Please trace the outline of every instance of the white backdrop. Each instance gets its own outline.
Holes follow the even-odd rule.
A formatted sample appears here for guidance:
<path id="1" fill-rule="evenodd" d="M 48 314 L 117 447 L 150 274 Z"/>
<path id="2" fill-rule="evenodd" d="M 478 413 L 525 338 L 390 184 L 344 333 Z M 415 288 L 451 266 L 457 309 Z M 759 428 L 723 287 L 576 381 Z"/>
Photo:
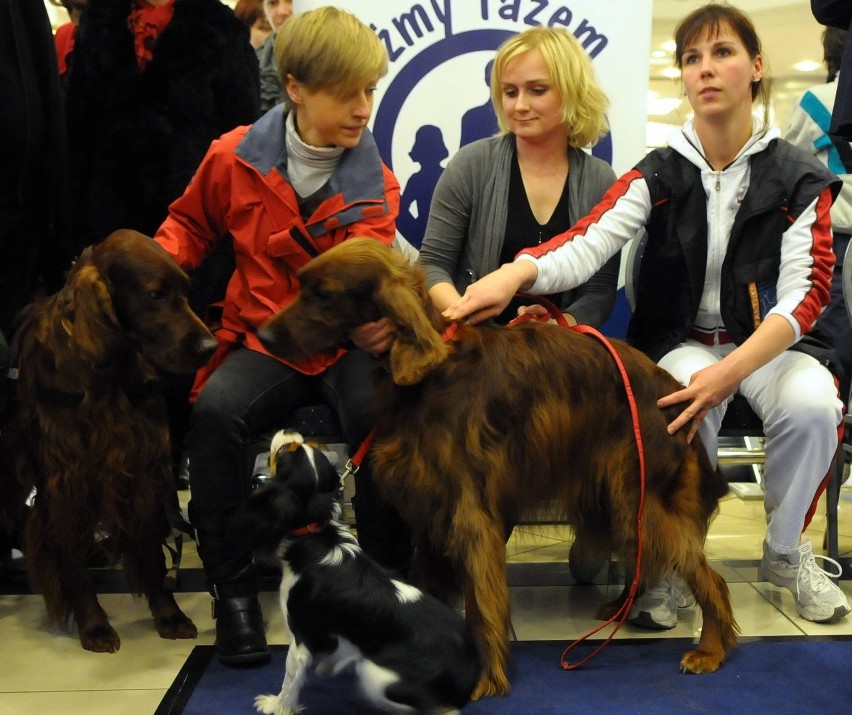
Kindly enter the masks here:
<path id="1" fill-rule="evenodd" d="M 385 158 L 403 185 L 418 166 L 408 157 L 418 128 L 428 123 L 439 127 L 450 155 L 459 147 L 461 118 L 465 111 L 489 101 L 484 69 L 502 40 L 533 25 L 562 26 L 573 33 L 591 56 L 599 81 L 610 98 L 611 150 L 607 140 L 594 152 L 609 160 L 618 175 L 632 167 L 644 154 L 652 0 L 570 0 L 564 3 L 547 0 L 428 0 L 419 3 L 408 0 L 383 0 L 379 2 L 344 0 L 333 4 L 348 10 L 374 29 L 387 48 L 391 60 L 388 75 L 380 82 L 372 126 Z M 296 12 L 330 4 L 323 0 L 294 0 Z"/>
<path id="2" fill-rule="evenodd" d="M 420 172 L 421 183 L 433 184 L 447 160 L 460 146 L 462 118 L 467 111 L 490 102 L 484 69 L 502 40 L 535 25 L 564 27 L 574 34 L 590 55 L 598 80 L 610 99 L 610 133 L 592 152 L 610 162 L 618 176 L 631 168 L 646 152 L 645 134 L 652 11 L 652 0 L 397 0 L 374 2 L 343 0 L 333 4 L 350 11 L 371 27 L 385 44 L 390 60 L 388 74 L 380 81 L 371 126 L 383 158 L 398 178 L 404 194 L 397 230 L 418 247 L 428 208 L 428 197 L 416 203 L 410 195 Z M 629 312 L 621 290 L 612 319 L 602 328 L 608 335 L 623 337 Z M 294 13 L 329 4 L 328 0 L 294 0 Z M 417 131 L 430 125 L 428 143 L 419 143 L 425 136 Z M 425 170 L 431 152 L 431 173 Z"/>

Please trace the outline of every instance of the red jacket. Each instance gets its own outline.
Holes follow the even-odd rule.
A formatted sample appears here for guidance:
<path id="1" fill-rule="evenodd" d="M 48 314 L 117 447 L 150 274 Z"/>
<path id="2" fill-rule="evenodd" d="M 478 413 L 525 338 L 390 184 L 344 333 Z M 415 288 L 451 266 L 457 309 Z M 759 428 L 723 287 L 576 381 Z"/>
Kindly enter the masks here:
<path id="1" fill-rule="evenodd" d="M 295 193 L 286 176 L 285 110 L 280 104 L 249 127 L 239 127 L 214 141 L 182 197 L 171 203 L 169 215 L 154 237 L 185 270 L 192 271 L 228 232 L 233 236 L 237 268 L 227 288 L 222 317 L 222 329 L 216 333 L 222 348 L 209 367 L 212 371 L 237 343 L 267 354 L 255 332 L 269 318 L 294 300 L 299 288 L 297 273 L 312 257 L 353 236 L 372 237 L 388 246 L 394 238 L 400 195 L 399 182 L 381 160 L 372 135 L 366 130 L 358 146 L 345 152 L 329 183 L 332 193 L 305 222 L 301 218 Z M 295 363 L 285 362 L 305 374 L 319 374 L 343 354 L 344 349 L 335 349 Z"/>

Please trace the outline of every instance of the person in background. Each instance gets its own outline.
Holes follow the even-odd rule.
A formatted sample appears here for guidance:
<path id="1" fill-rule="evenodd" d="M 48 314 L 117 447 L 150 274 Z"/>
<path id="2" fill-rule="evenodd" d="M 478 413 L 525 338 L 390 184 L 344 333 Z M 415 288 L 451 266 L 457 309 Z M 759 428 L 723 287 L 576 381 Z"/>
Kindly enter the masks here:
<path id="1" fill-rule="evenodd" d="M 842 278 L 843 262 L 852 232 L 852 145 L 847 141 L 830 135 L 830 122 L 838 87 L 838 75 L 847 37 L 847 31 L 829 27 L 822 32 L 824 61 L 828 74 L 826 83 L 811 87 L 805 91 L 794 109 L 785 134 L 786 140 L 817 158 L 842 180 L 843 184 L 831 210 L 833 246 L 836 261 L 832 278 L 830 302 L 819 319 L 819 325 L 832 340 L 843 366 L 840 394 L 844 399 L 848 399 L 852 377 L 852 327 L 844 299 Z"/>
<path id="2" fill-rule="evenodd" d="M 829 134 L 852 142 L 852 43 L 847 43 L 844 48 L 840 64 L 840 76 L 837 81 L 836 101 L 832 113 Z M 852 3 L 848 0 L 811 0 L 811 7 L 814 17 L 820 24 L 846 31 L 852 31 Z"/>
<path id="3" fill-rule="evenodd" d="M 265 14 L 272 29 L 272 33 L 257 50 L 257 56 L 260 69 L 260 83 L 261 111 L 266 111 L 284 100 L 284 90 L 281 84 L 275 61 L 276 51 L 275 47 L 277 32 L 284 23 L 292 16 L 293 6 L 292 0 L 263 0 Z"/>
<path id="4" fill-rule="evenodd" d="M 67 78 L 74 46 L 77 27 L 87 0 L 50 0 L 53 5 L 60 6 L 65 9 L 69 17 L 69 22 L 59 25 L 54 34 L 54 40 L 56 49 L 59 73 L 64 87 L 67 87 Z"/>
<path id="5" fill-rule="evenodd" d="M 605 115 L 607 100 L 596 81 L 589 58 L 574 37 L 564 29 L 539 27 L 530 29 L 506 41 L 497 51 L 491 76 L 492 103 L 501 129 L 500 134 L 465 145 L 455 154 L 440 177 L 433 196 L 419 259 L 426 271 L 429 294 L 440 311 L 455 303 L 471 281 L 512 260 L 519 250 L 545 242 L 564 231 L 595 206 L 616 178 L 609 164 L 582 151 L 609 131 Z M 620 255 L 616 252 L 599 272 L 575 289 L 548 296 L 561 308 L 570 324 L 584 323 L 599 327 L 609 317 L 615 301 Z M 524 301 L 515 301 L 495 319 L 502 324 L 514 318 Z"/>
<path id="6" fill-rule="evenodd" d="M 694 117 L 669 135 L 668 147 L 652 151 L 608 191 L 599 205 L 569 230 L 536 247 L 523 250 L 514 260 L 469 286 L 464 296 L 443 313 L 449 319 L 476 322 L 499 313 L 517 291 L 546 294 L 579 286 L 644 227 L 648 235 L 637 283 L 635 308 L 627 338 L 687 387 L 659 399 L 660 408 L 684 405 L 669 427 L 670 434 L 685 428 L 689 440 L 698 432 L 711 460 L 715 463 L 720 422 L 735 391 L 742 394 L 763 422 L 766 437 L 765 498 L 767 525 L 760 571 L 770 583 L 790 589 L 801 617 L 814 622 L 835 621 L 851 611 L 846 596 L 816 563 L 810 540 L 802 537 L 829 477 L 843 410 L 832 369 L 836 369 L 838 357 L 815 323 L 828 300 L 833 263 L 830 209 L 841 182 L 816 159 L 780 138 L 778 129 L 768 127 L 769 91 L 760 41 L 748 16 L 730 5 L 711 3 L 693 11 L 677 25 L 675 58 Z M 650 588 L 634 604 L 629 619 L 639 626 L 662 629 L 675 627 L 678 609 L 695 601 L 675 572 Z M 763 103 L 763 118 L 752 116 L 753 101 Z"/>
<path id="7" fill-rule="evenodd" d="M 259 115 L 257 63 L 248 40 L 248 30 L 220 0 L 89 0 L 77 31 L 73 71 L 69 77 L 66 107 L 73 176 L 76 232 L 80 248 L 99 242 L 117 228 L 130 228 L 152 236 L 167 215 L 169 204 L 183 192 L 212 140 L 236 126 L 254 121 Z"/>
<path id="8" fill-rule="evenodd" d="M 264 10 L 264 0 L 239 0 L 234 9 L 235 15 L 246 24 L 250 31 L 250 43 L 254 49 L 258 49 L 269 36 L 272 32 L 272 28 Z"/>
<path id="9" fill-rule="evenodd" d="M 290 363 L 269 355 L 256 335 L 262 324 L 295 299 L 299 289 L 298 271 L 313 257 L 352 237 L 369 237 L 389 247 L 394 239 L 400 196 L 399 183 L 382 161 L 368 125 L 378 80 L 387 72 L 388 57 L 376 34 L 352 15 L 331 6 L 299 14 L 281 27 L 275 55 L 287 98 L 250 126 L 240 127 L 215 140 L 183 195 L 175 202 L 155 238 L 185 269 L 192 270 L 222 239 L 233 236 L 237 267 L 228 286 L 218 338 L 221 346 L 202 379 L 192 415 L 189 439 L 191 498 L 188 514 L 198 536 L 198 549 L 213 596 L 218 656 L 226 665 L 255 664 L 269 659 L 258 595 L 257 575 L 249 547 L 232 532 L 231 522 L 248 493 L 251 479 L 245 453 L 251 439 L 281 425 L 280 421 L 300 406 L 324 402 L 334 409 L 353 455 L 376 422 L 372 377 L 377 355 L 390 346 L 390 326 L 385 319 L 359 327 L 350 337 L 356 348 L 327 351 Z M 411 536 L 398 514 L 378 496 L 367 459 L 358 471 L 354 504 L 359 543 L 368 554 L 402 575 L 408 571 L 411 554 Z"/>
<path id="10" fill-rule="evenodd" d="M 0 332 L 11 342 L 17 314 L 36 297 L 59 290 L 76 254 L 71 227 L 71 189 L 62 95 L 52 34 L 46 7 L 41 0 L 0 0 L 0 169 Z"/>
<path id="11" fill-rule="evenodd" d="M 20 525 L 5 517 L 22 508 L 24 495 L 18 494 L 17 481 L 12 477 L 14 454 L 11 432 L 7 429 L 17 410 L 15 385 L 6 374 L 14 361 L 11 346 L 19 312 L 35 299 L 61 289 L 74 254 L 71 227 L 70 183 L 62 95 L 50 22 L 44 2 L 29 0 L 0 0 L 0 181 L 0 500 L 5 508 L 0 521 L 0 581 L 4 581 L 13 549 L 22 550 L 23 540 Z"/>
<path id="12" fill-rule="evenodd" d="M 233 127 L 251 123 L 259 116 L 258 66 L 246 27 L 221 0 L 89 0 L 77 31 L 73 67 L 68 79 L 66 108 L 72 175 L 75 238 L 78 252 L 86 246 L 100 242 L 116 229 L 130 228 L 152 237 L 167 216 L 169 204 L 182 194 L 212 141 Z M 234 268 L 232 247 L 226 242 L 191 275 L 190 305 L 205 321 L 216 322 L 207 307 L 220 301 Z M 169 409 L 175 477 L 178 487 L 186 484 L 182 444 L 190 409 L 188 401 L 191 378 L 168 374 L 164 384 Z"/>

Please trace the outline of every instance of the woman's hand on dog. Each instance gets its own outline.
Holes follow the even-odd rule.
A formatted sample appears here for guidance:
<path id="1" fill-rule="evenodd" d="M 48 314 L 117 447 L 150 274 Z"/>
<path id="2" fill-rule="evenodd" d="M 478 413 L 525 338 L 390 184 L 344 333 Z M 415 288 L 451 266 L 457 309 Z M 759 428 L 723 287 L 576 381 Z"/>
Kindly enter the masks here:
<path id="1" fill-rule="evenodd" d="M 693 374 L 688 387 L 659 399 L 658 407 L 666 407 L 685 402 L 691 403 L 668 427 L 669 434 L 673 434 L 691 422 L 688 439 L 692 439 L 707 412 L 718 405 L 737 390 L 742 380 L 789 348 L 795 342 L 796 336 L 789 322 L 781 315 L 768 315 L 752 335 L 718 362 Z"/>
<path id="2" fill-rule="evenodd" d="M 740 379 L 733 376 L 724 360 L 693 373 L 688 387 L 661 398 L 657 403 L 658 407 L 664 408 L 681 403 L 688 403 L 679 416 L 668 425 L 668 433 L 674 434 L 685 426 L 689 426 L 687 440 L 691 442 L 702 421 L 709 411 L 720 404 L 737 389 Z"/>
<path id="3" fill-rule="evenodd" d="M 382 354 L 390 349 L 393 341 L 393 329 L 390 322 L 384 317 L 376 321 L 364 324 L 351 331 L 350 336 L 351 341 L 359 348 L 375 356 Z"/>
<path id="4" fill-rule="evenodd" d="M 499 314 L 508 304 L 511 299 L 517 292 L 527 290 L 534 284 L 539 271 L 533 262 L 526 260 L 519 260 L 512 263 L 503 264 L 500 268 L 470 285 L 460 299 L 443 312 L 443 316 L 452 321 L 466 319 L 467 323 L 475 324 Z"/>

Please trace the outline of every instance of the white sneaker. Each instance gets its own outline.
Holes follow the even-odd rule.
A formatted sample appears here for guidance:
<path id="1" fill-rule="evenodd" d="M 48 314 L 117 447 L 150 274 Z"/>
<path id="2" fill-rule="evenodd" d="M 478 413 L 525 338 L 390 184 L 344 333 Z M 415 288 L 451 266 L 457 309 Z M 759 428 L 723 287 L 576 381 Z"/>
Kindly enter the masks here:
<path id="1" fill-rule="evenodd" d="M 684 580 L 673 572 L 668 574 L 657 584 L 635 600 L 628 619 L 629 623 L 648 629 L 662 630 L 674 628 L 678 621 L 677 609 L 688 608 L 695 604 L 695 599 Z"/>
<path id="2" fill-rule="evenodd" d="M 795 595 L 797 611 L 803 618 L 815 622 L 829 622 L 843 617 L 850 612 L 850 605 L 842 590 L 830 580 L 829 576 L 835 577 L 842 574 L 842 568 L 840 564 L 828 557 L 813 554 L 810 540 L 804 539 L 799 543 L 797 551 L 790 554 L 777 554 L 764 542 L 761 570 L 767 580 L 774 585 L 786 588 Z M 815 560 L 817 556 L 834 565 L 839 570 L 837 574 L 830 574 L 818 566 Z"/>

